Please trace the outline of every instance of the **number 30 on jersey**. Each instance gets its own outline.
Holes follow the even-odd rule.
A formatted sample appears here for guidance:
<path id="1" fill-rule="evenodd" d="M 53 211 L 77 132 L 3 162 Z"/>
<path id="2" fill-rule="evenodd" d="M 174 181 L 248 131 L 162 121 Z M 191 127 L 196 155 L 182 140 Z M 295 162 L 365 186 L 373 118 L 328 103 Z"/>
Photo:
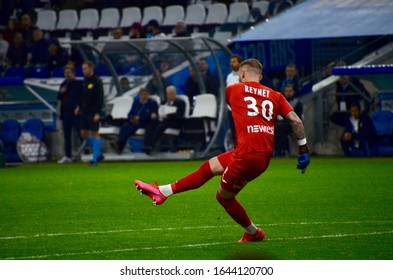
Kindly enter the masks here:
<path id="1" fill-rule="evenodd" d="M 248 97 L 244 97 L 244 100 L 247 104 L 248 111 L 247 114 L 249 116 L 257 116 L 260 114 L 268 121 L 270 121 L 273 117 L 273 103 L 269 100 L 264 100 L 261 104 L 261 113 L 260 113 L 257 102 L 255 98 L 250 96 L 246 96 Z"/>

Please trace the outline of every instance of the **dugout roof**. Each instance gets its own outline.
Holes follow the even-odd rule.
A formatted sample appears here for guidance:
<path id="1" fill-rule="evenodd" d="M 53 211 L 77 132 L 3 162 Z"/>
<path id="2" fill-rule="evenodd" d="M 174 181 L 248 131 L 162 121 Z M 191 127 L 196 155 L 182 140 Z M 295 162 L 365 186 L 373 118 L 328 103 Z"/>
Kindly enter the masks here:
<path id="1" fill-rule="evenodd" d="M 234 38 L 233 42 L 246 41 L 275 40 L 292 39 L 304 39 L 323 38 L 346 37 L 390 35 L 393 34 L 393 23 L 392 19 L 393 11 L 393 1 L 388 0 L 307 0 L 298 4 L 268 21 L 255 26 L 253 29 Z"/>

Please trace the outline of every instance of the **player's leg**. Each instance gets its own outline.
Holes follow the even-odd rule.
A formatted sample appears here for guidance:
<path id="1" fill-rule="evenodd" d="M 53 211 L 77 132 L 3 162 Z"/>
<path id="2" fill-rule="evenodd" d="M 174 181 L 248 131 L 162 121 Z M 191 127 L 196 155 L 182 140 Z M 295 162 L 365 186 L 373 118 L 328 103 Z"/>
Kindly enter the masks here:
<path id="1" fill-rule="evenodd" d="M 203 163 L 198 170 L 190 174 L 171 184 L 157 186 L 149 184 L 136 180 L 134 183 L 138 190 L 141 190 L 142 193 L 148 196 L 152 199 L 155 204 L 162 204 L 167 198 L 173 194 L 190 190 L 198 188 L 203 185 L 213 177 L 221 174 L 228 163 L 232 152 L 226 152 Z"/>
<path id="2" fill-rule="evenodd" d="M 99 161 L 103 160 L 103 157 L 101 149 L 102 144 L 102 140 L 99 135 L 98 132 L 99 131 L 91 131 L 90 133 L 92 138 L 93 156 L 91 164 L 94 165 L 96 165 Z"/>
<path id="3" fill-rule="evenodd" d="M 67 116 L 68 117 L 63 117 L 62 123 L 63 125 L 64 141 L 65 157 L 69 159 L 71 159 L 72 155 L 71 153 L 71 149 L 72 143 L 71 145 L 72 127 L 72 120 L 71 118 Z"/>
<path id="4" fill-rule="evenodd" d="M 90 134 L 92 145 L 93 151 L 93 155 L 92 160 L 89 165 L 96 166 L 99 161 L 103 160 L 103 157 L 101 149 L 102 144 L 102 140 L 99 135 L 98 130 L 99 132 L 99 122 L 94 120 L 94 115 L 89 119 L 90 123 Z"/>
<path id="5" fill-rule="evenodd" d="M 235 197 L 246 184 L 258 176 L 265 171 L 269 162 L 269 157 L 265 158 L 259 155 L 250 155 L 238 162 L 230 162 L 227 168 L 222 176 L 220 185 L 217 191 L 216 197 L 218 201 L 235 222 L 244 228 L 246 232 L 243 237 L 239 242 L 258 241 L 263 240 L 266 234 L 260 229 L 255 226 L 249 217 L 245 209 L 238 201 Z"/>
<path id="6" fill-rule="evenodd" d="M 123 150 L 127 143 L 128 138 L 133 135 L 134 135 L 140 126 L 135 124 L 132 124 L 127 122 L 127 123 L 122 125 L 119 133 L 118 140 L 112 144 L 117 153 L 120 154 L 124 151 Z"/>

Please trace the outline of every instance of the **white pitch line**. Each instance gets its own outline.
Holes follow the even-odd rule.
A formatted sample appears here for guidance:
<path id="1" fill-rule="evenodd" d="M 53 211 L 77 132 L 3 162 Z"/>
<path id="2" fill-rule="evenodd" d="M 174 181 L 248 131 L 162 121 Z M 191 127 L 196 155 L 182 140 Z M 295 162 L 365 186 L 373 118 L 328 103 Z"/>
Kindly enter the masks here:
<path id="1" fill-rule="evenodd" d="M 99 251 L 79 252 L 73 252 L 61 254 L 27 256 L 25 257 L 10 257 L 2 260 L 13 260 L 20 259 L 24 260 L 29 259 L 41 259 L 59 257 L 81 256 L 86 255 L 95 255 L 112 253 L 136 251 L 172 249 L 172 250 L 181 248 L 202 247 L 214 246 L 235 243 L 234 241 L 230 242 L 218 242 L 195 244 L 187 244 L 176 246 L 166 246 L 152 247 L 130 248 L 124 248 L 108 250 Z M 284 241 L 299 240 L 316 239 L 339 238 L 351 237 L 360 236 L 368 236 L 389 234 L 393 234 L 393 230 L 391 231 L 360 233 L 353 234 L 351 233 L 342 233 L 330 235 L 314 236 L 293 237 L 287 238 L 268 238 L 266 242 L 275 241 Z"/>
<path id="2" fill-rule="evenodd" d="M 201 226 L 174 228 L 156 228 L 134 229 L 115 230 L 97 231 L 76 232 L 72 232 L 66 233 L 67 232 L 53 233 L 41 233 L 32 235 L 6 236 L 0 236 L 0 240 L 26 239 L 35 238 L 46 237 L 69 236 L 84 235 L 107 234 L 114 234 L 131 232 L 156 231 L 172 231 L 179 230 L 177 231 L 185 230 L 206 229 L 217 228 L 238 227 L 234 224 L 233 225 L 215 226 Z M 298 226 L 299 225 L 324 225 L 347 224 L 386 224 L 393 223 L 393 221 L 344 221 L 340 222 L 299 222 L 281 223 L 263 224 L 263 227 L 283 226 L 292 225 Z"/>

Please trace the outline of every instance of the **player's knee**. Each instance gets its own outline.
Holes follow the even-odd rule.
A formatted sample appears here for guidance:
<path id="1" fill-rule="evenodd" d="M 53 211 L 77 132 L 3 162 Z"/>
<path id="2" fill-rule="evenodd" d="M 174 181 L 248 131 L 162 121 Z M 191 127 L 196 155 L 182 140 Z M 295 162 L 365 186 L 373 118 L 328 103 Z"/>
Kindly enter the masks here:
<path id="1" fill-rule="evenodd" d="M 225 208 L 229 207 L 229 205 L 230 205 L 233 198 L 234 197 L 230 198 L 222 196 L 218 191 L 216 194 L 216 200 Z"/>

